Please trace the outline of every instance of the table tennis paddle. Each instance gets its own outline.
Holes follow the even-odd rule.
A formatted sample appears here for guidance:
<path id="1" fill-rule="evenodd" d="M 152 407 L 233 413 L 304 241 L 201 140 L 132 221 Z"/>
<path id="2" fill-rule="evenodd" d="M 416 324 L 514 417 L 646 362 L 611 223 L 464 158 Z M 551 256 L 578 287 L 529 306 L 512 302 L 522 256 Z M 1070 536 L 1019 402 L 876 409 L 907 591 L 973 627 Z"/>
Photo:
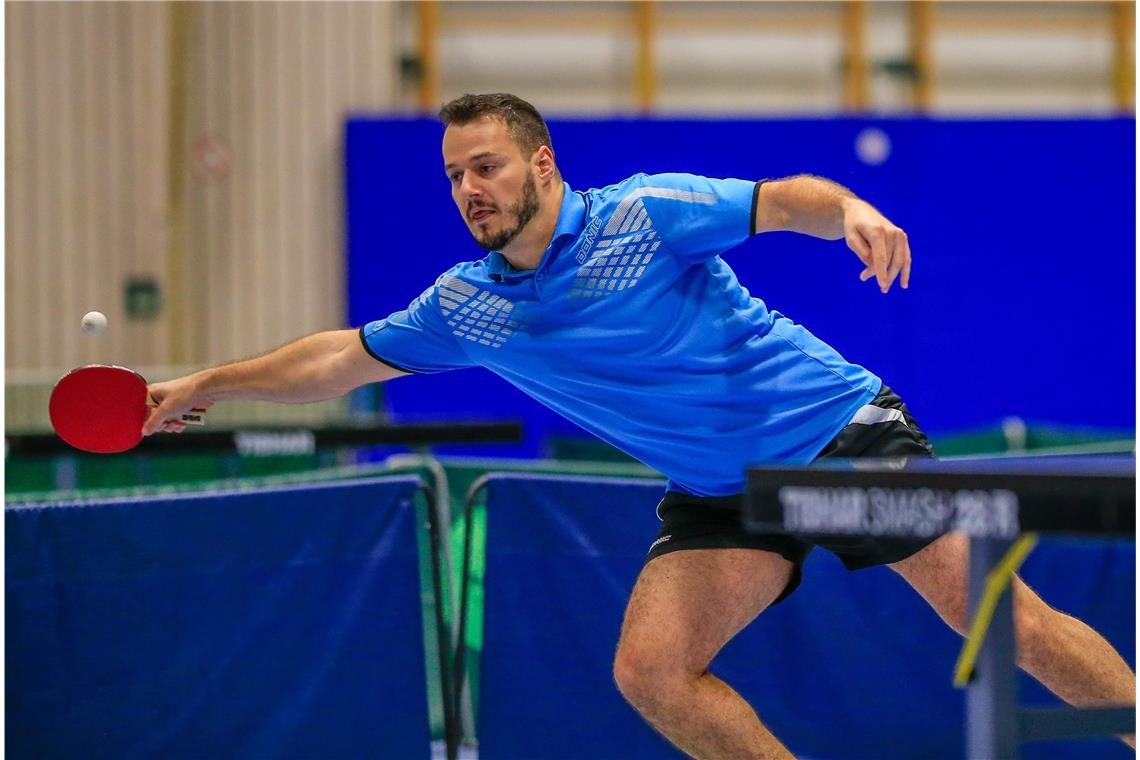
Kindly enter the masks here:
<path id="1" fill-rule="evenodd" d="M 56 383 L 49 400 L 49 413 L 53 428 L 61 439 L 77 449 L 94 453 L 119 453 L 135 447 L 141 440 L 148 407 L 156 405 L 148 393 L 146 380 L 138 373 L 125 367 L 106 365 L 88 365 L 71 370 Z M 180 417 L 180 421 L 188 425 L 204 425 L 204 410 L 193 409 Z"/>

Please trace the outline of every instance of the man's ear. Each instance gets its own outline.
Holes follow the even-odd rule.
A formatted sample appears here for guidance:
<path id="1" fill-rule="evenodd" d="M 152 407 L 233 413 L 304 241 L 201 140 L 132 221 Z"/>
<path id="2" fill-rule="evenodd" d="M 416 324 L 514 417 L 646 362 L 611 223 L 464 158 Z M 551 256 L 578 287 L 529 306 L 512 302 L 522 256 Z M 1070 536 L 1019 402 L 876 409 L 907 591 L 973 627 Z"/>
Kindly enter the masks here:
<path id="1" fill-rule="evenodd" d="M 548 146 L 543 145 L 536 150 L 532 158 L 532 164 L 539 179 L 544 182 L 550 181 L 555 178 L 557 172 L 554 153 L 552 149 Z"/>

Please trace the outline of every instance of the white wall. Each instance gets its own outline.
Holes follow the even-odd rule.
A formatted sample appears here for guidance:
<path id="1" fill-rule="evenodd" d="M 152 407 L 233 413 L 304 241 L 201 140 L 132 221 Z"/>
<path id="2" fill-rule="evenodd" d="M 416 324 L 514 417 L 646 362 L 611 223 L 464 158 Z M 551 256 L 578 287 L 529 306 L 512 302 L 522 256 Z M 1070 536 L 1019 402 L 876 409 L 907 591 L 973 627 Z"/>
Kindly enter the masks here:
<path id="1" fill-rule="evenodd" d="M 8 428 L 46 425 L 46 387 L 68 368 L 87 363 L 116 363 L 139 368 L 213 363 L 256 353 L 310 331 L 344 326 L 342 126 L 347 112 L 389 110 L 397 97 L 396 5 L 384 3 L 14 3 L 6 6 L 7 98 L 6 356 Z M 123 308 L 126 279 L 151 276 L 161 284 L 165 307 L 156 321 L 129 321 Z M 79 330 L 79 318 L 90 309 L 105 311 L 111 323 L 107 335 L 91 340 Z M 170 54 L 180 42 L 187 54 Z M 299 413 L 321 415 L 320 407 Z"/>

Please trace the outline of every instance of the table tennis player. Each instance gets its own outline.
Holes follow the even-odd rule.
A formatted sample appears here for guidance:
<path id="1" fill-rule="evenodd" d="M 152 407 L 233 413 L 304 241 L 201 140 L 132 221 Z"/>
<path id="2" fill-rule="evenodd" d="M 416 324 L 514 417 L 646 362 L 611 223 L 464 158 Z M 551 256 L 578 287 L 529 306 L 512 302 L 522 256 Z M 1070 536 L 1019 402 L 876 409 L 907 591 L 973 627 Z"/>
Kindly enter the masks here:
<path id="1" fill-rule="evenodd" d="M 614 664 L 616 687 L 644 718 L 681 750 L 696 758 L 780 758 L 792 756 L 749 705 L 707 668 L 718 650 L 766 609 L 794 592 L 811 545 L 789 536 L 745 534 L 737 507 L 748 464 L 809 462 L 818 457 L 933 455 L 929 443 L 902 400 L 870 371 L 847 360 L 808 331 L 749 295 L 720 255 L 756 234 L 782 229 L 846 243 L 864 266 L 860 276 L 887 294 L 895 283 L 909 287 L 912 261 L 907 235 L 875 208 L 835 182 L 807 175 L 760 182 L 679 174 L 638 175 L 599 190 L 575 191 L 560 176 L 547 126 L 533 105 L 509 94 L 465 95 L 441 108 L 443 168 L 458 210 L 486 257 L 450 268 L 405 309 L 356 330 L 321 332 L 254 358 L 149 386 L 158 403 L 143 432 L 179 431 L 178 414 L 222 400 L 255 398 L 296 404 L 339 396 L 365 383 L 477 366 L 485 367 L 594 434 L 668 476 L 669 486 L 657 511 L 663 522 L 628 602 Z M 1013 587 L 1018 665 L 1061 698 L 1077 706 L 1132 705 L 1136 678 L 1124 660 L 1091 627 L 1049 606 L 1018 578 Z M 852 570 L 886 564 L 917 591 L 956 632 L 966 631 L 967 541 L 949 533 L 930 542 L 869 539 L 823 545 Z"/>

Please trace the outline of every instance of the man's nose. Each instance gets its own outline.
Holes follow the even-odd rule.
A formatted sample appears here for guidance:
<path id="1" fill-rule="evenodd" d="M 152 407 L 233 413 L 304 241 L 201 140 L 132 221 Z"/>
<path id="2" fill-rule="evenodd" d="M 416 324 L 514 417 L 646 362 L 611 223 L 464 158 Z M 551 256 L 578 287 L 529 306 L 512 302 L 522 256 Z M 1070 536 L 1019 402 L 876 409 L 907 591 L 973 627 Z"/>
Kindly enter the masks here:
<path id="1" fill-rule="evenodd" d="M 464 172 L 460 185 L 460 192 L 461 196 L 467 199 L 476 198 L 482 194 L 482 188 L 476 177 L 472 173 Z"/>

